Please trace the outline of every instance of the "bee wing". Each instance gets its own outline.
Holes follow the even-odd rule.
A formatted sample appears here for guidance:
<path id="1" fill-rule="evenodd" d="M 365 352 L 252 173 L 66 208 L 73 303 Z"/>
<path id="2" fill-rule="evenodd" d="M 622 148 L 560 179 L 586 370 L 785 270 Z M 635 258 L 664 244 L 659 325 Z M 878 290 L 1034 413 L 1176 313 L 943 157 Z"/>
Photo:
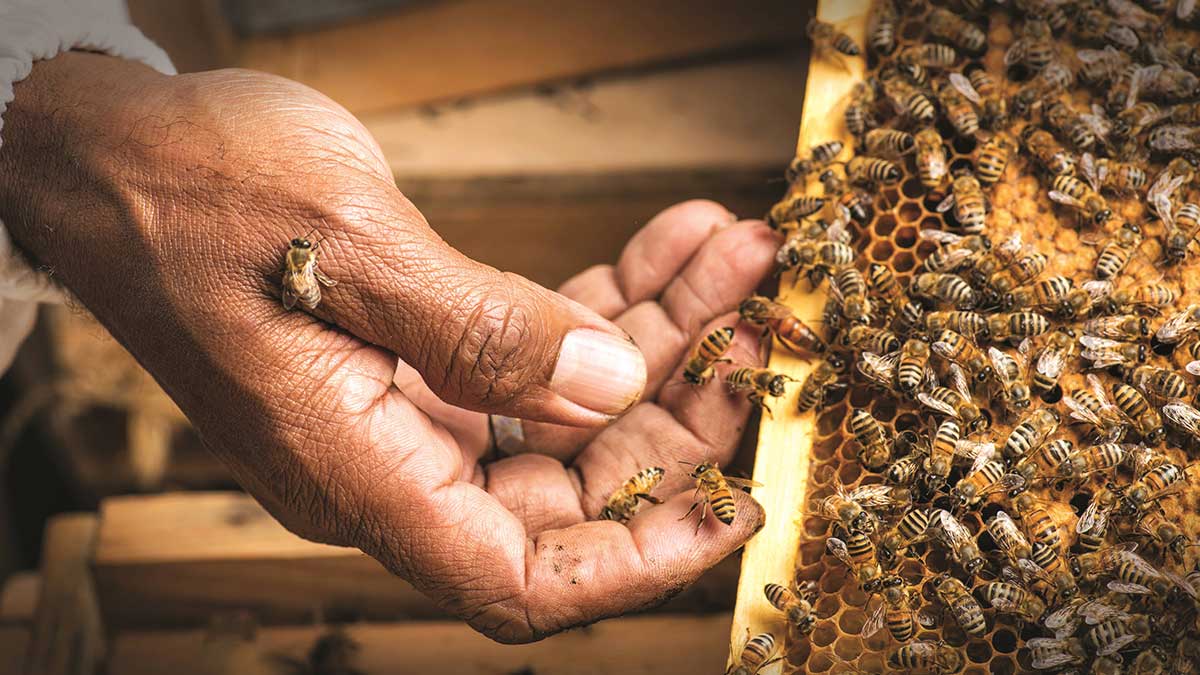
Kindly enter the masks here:
<path id="1" fill-rule="evenodd" d="M 1109 656 L 1118 653 L 1127 645 L 1138 639 L 1138 635 L 1130 633 L 1130 634 L 1121 635 L 1116 637 L 1097 651 L 1097 654 L 1101 656 Z"/>
<path id="2" fill-rule="evenodd" d="M 1143 83 L 1152 81 L 1155 78 L 1163 71 L 1163 67 L 1160 63 L 1135 69 L 1131 78 L 1130 85 L 1125 104 L 1125 109 L 1129 109 L 1135 105 L 1137 101 L 1140 89 Z"/>
<path id="3" fill-rule="evenodd" d="M 1176 6 L 1175 11 L 1176 17 L 1181 20 L 1188 20 L 1195 11 L 1196 5 L 1196 0 L 1179 0 Z"/>
<path id="4" fill-rule="evenodd" d="M 763 484 L 753 480 L 725 475 L 724 478 L 729 485 L 736 487 L 763 487 Z"/>
<path id="5" fill-rule="evenodd" d="M 917 396 L 918 401 L 930 409 L 948 416 L 953 417 L 957 417 L 957 412 L 955 408 L 944 402 L 934 398 L 925 392 L 920 392 Z"/>
<path id="6" fill-rule="evenodd" d="M 996 456 L 996 445 L 992 442 L 980 442 L 961 439 L 955 445 L 955 456 L 972 460 L 972 464 L 967 473 L 973 473 L 979 470 Z"/>
<path id="7" fill-rule="evenodd" d="M 995 372 L 1004 384 L 1010 384 L 1012 380 L 1008 373 L 1009 369 L 1008 365 L 1014 359 L 1003 352 L 994 347 L 988 347 L 988 353 L 989 359 Z"/>
<path id="8" fill-rule="evenodd" d="M 917 612 L 917 621 L 923 627 L 929 629 L 933 629 L 939 626 L 942 618 L 939 614 L 934 612 L 931 607 L 925 607 Z M 912 643 L 910 647 L 914 655 L 918 654 L 918 647 L 921 648 L 921 653 L 933 653 L 933 649 L 934 645 L 921 641 L 921 642 Z"/>
<path id="9" fill-rule="evenodd" d="M 1038 374 L 1051 379 L 1057 379 L 1061 374 L 1066 364 L 1066 360 L 1063 353 L 1059 350 L 1055 349 L 1048 349 L 1042 351 L 1039 355 L 1035 365 L 1035 369 Z"/>
<path id="10" fill-rule="evenodd" d="M 1167 570 L 1162 570 L 1163 575 L 1173 582 L 1177 587 L 1194 600 L 1200 597 L 1195 588 L 1182 577 L 1173 571 Z"/>
<path id="11" fill-rule="evenodd" d="M 837 537 L 831 537 L 827 539 L 827 548 L 829 552 L 849 567 L 853 568 L 853 564 L 851 559 L 845 542 Z"/>
<path id="12" fill-rule="evenodd" d="M 1101 599 L 1096 599 L 1083 602 L 1079 607 L 1078 612 L 1081 617 L 1084 617 L 1089 625 L 1095 625 L 1111 619 L 1125 619 L 1130 618 L 1130 614 L 1119 608 L 1111 605 Z"/>
<path id="13" fill-rule="evenodd" d="M 1013 473 L 1009 473 L 1003 475 L 992 487 L 983 493 L 988 494 L 1000 491 L 1015 491 L 1024 488 L 1026 481 L 1024 477 L 1018 474 Z"/>
<path id="14" fill-rule="evenodd" d="M 967 377 L 966 377 L 962 368 L 956 364 L 952 363 L 948 369 L 949 375 L 949 383 L 953 389 L 959 393 L 964 399 L 971 400 L 971 395 Z"/>
<path id="15" fill-rule="evenodd" d="M 955 203 L 955 196 L 953 192 L 951 192 L 937 205 L 936 209 L 939 213 L 943 213 L 951 209 Z"/>
<path id="16" fill-rule="evenodd" d="M 1048 195 L 1051 200 L 1061 204 L 1073 207 L 1081 210 L 1084 206 L 1083 202 L 1063 192 L 1055 190 L 1050 190 Z"/>
<path id="17" fill-rule="evenodd" d="M 1064 640 L 1048 638 L 1032 638 L 1025 643 L 1031 649 L 1042 648 L 1047 651 L 1035 653 L 1031 664 L 1034 669 L 1051 669 L 1076 662 L 1076 657 L 1066 650 L 1066 644 Z"/>
<path id="18" fill-rule="evenodd" d="M 919 234 L 919 238 L 935 242 L 940 245 L 944 245 L 957 243 L 963 239 L 963 236 L 951 232 L 935 229 L 922 229 Z"/>
<path id="19" fill-rule="evenodd" d="M 1067 408 L 1071 411 L 1070 417 L 1079 421 L 1097 426 L 1102 425 L 1102 420 L 1088 408 L 1080 403 L 1071 396 L 1068 395 L 1063 397 L 1062 401 Z"/>
<path id="20" fill-rule="evenodd" d="M 1200 376 L 1200 360 L 1194 360 L 1185 365 L 1185 370 L 1190 374 Z"/>
<path id="21" fill-rule="evenodd" d="M 1109 508 L 1104 506 L 1098 499 L 1093 499 L 1078 520 L 1075 529 L 1078 534 L 1084 534 L 1090 532 L 1104 532 L 1107 526 Z"/>
<path id="22" fill-rule="evenodd" d="M 1015 255 L 1021 248 L 1023 244 L 1022 237 L 1020 231 L 1015 232 L 1003 242 L 998 245 L 998 249 L 1009 255 Z"/>
<path id="23" fill-rule="evenodd" d="M 1097 171 L 1094 158 L 1090 152 L 1084 152 L 1081 158 L 1080 166 L 1088 182 L 1095 188 L 1099 183 Z"/>
<path id="24" fill-rule="evenodd" d="M 1173 402 L 1162 406 L 1162 413 L 1168 423 L 1177 428 L 1193 436 L 1200 437 L 1200 412 L 1190 405 L 1182 402 Z"/>
<path id="25" fill-rule="evenodd" d="M 1149 595 L 1153 592 L 1147 587 L 1139 584 L 1117 581 L 1119 580 L 1112 580 L 1107 583 L 1107 588 L 1112 591 L 1129 595 Z"/>
<path id="26" fill-rule="evenodd" d="M 1147 200 L 1152 209 L 1168 229 L 1174 225 L 1174 214 L 1172 210 L 1171 196 L 1186 180 L 1186 175 L 1178 175 L 1168 170 L 1164 170 L 1156 179 L 1147 192 Z"/>
<path id="27" fill-rule="evenodd" d="M 944 358 L 949 359 L 954 353 L 954 349 L 949 343 L 942 341 L 936 341 L 931 344 L 931 348 L 935 353 Z"/>
<path id="28" fill-rule="evenodd" d="M 885 625 L 885 603 L 881 602 L 874 612 L 863 626 L 861 634 L 865 637 L 869 637 L 874 635 L 880 631 Z"/>
<path id="29" fill-rule="evenodd" d="M 1088 293 L 1090 298 L 1094 301 L 1111 295 L 1114 289 L 1114 285 L 1112 281 L 1108 280 L 1090 280 L 1082 283 L 1081 288 Z"/>
<path id="30" fill-rule="evenodd" d="M 990 601 L 993 608 L 1003 612 L 1017 612 L 1020 608 L 1020 603 L 1011 598 L 1002 596 L 992 597 Z"/>
<path id="31" fill-rule="evenodd" d="M 957 72 L 950 72 L 948 76 L 950 84 L 964 97 L 976 105 L 982 105 L 982 98 L 966 76 Z"/>
<path id="32" fill-rule="evenodd" d="M 872 484 L 859 486 L 849 493 L 848 498 L 866 509 L 877 508 L 891 505 L 896 502 L 890 495 L 893 489 L 892 486 L 880 484 Z"/>
<path id="33" fill-rule="evenodd" d="M 1175 342 L 1200 326 L 1192 318 L 1193 312 L 1198 305 L 1191 305 L 1186 309 L 1171 316 L 1162 324 L 1155 334 L 1158 339 L 1165 342 Z"/>
<path id="34" fill-rule="evenodd" d="M 860 356 L 858 368 L 861 373 L 873 381 L 884 386 L 889 386 L 893 378 L 899 359 L 899 352 L 894 352 L 881 356 L 871 352 L 863 352 Z"/>
<path id="35" fill-rule="evenodd" d="M 1024 358 L 1026 362 L 1028 362 L 1034 347 L 1033 342 L 1031 338 L 1025 337 L 1019 344 L 1017 348 L 1018 354 Z"/>
<path id="36" fill-rule="evenodd" d="M 837 216 L 826 231 L 827 238 L 832 241 L 842 243 L 849 244 L 852 239 L 852 233 L 847 229 L 847 224 L 851 221 L 852 217 L 848 208 L 839 204 L 837 207 Z"/>
<path id="37" fill-rule="evenodd" d="M 818 595 L 818 585 L 812 581 L 806 581 L 796 586 L 793 592 L 808 602 L 814 601 Z"/>
<path id="38" fill-rule="evenodd" d="M 1006 67 L 1010 67 L 1023 59 L 1026 52 L 1025 46 L 1027 41 L 1023 39 L 1018 39 L 1013 42 L 1005 53 L 1004 58 L 1004 63 Z"/>
<path id="39" fill-rule="evenodd" d="M 938 531 L 939 537 L 951 548 L 956 550 L 964 543 L 970 540 L 971 536 L 969 530 L 948 512 L 944 510 L 940 509 L 936 512 L 938 517 Z"/>

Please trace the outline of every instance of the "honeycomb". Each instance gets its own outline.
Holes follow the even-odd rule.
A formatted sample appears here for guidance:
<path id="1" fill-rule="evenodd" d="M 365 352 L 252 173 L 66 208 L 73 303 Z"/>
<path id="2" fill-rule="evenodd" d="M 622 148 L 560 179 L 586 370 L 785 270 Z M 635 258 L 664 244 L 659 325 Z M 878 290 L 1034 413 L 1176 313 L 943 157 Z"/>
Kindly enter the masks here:
<path id="1" fill-rule="evenodd" d="M 852 367 L 845 396 L 831 400 L 817 413 L 807 493 L 809 506 L 799 516 L 802 531 L 794 580 L 817 583 L 816 624 L 807 636 L 788 635 L 784 648 L 786 671 L 814 673 L 889 673 L 888 654 L 899 646 L 886 628 L 868 637 L 861 630 L 880 599 L 862 590 L 850 570 L 825 549 L 832 523 L 812 514 L 813 505 L 833 492 L 837 481 L 850 488 L 886 480 L 860 466 L 849 422 L 851 410 L 865 407 L 893 434 L 911 429 L 927 436 L 940 420 L 914 403 L 883 394 Z M 1141 225 L 1146 236 L 1141 248 L 1118 278 L 1118 287 L 1161 282 L 1176 290 L 1176 304 L 1151 320 L 1151 331 L 1167 316 L 1200 300 L 1200 274 L 1196 274 L 1196 251 L 1180 266 L 1161 270 L 1163 224 L 1150 218 L 1140 193 L 1123 198 L 1104 193 L 1116 216 L 1103 230 L 1091 225 L 1078 228 L 1075 214 L 1047 198 L 1047 179 L 1036 172 L 1024 150 L 1014 152 L 1000 182 L 985 190 L 992 204 L 986 230 L 994 243 L 1020 231 L 1026 246 L 1050 258 L 1043 276 L 1064 275 L 1079 283 L 1091 279 L 1099 248 L 1123 220 Z M 859 270 L 875 262 L 890 266 L 904 288 L 936 246 L 918 235 L 923 228 L 955 230 L 935 208 L 944 195 L 929 192 L 918 182 L 911 156 L 898 163 L 905 175 L 899 183 L 877 189 L 872 220 L 865 226 L 851 225 Z M 1034 672 L 1025 640 L 1052 636 L 1049 630 L 996 611 L 980 599 L 989 629 L 983 638 L 968 638 L 948 613 L 932 629 L 918 624 L 914 640 L 934 640 L 961 649 L 967 674 Z M 1079 486 L 1044 485 L 1030 489 L 1057 523 L 1068 556 L 1078 517 L 1109 479 L 1126 485 L 1136 477 L 1123 465 L 1113 477 L 1105 474 Z M 921 606 L 936 610 L 940 606 L 926 582 L 947 571 L 966 583 L 978 600 L 978 587 L 992 578 L 987 571 L 970 581 L 939 542 L 917 543 L 896 571 L 921 593 Z M 1021 19 L 997 8 L 975 22 L 987 25 L 988 52 L 977 60 L 1011 93 L 1020 83 L 1007 80 L 1003 56 Z M 1188 471 L 1186 490 L 1163 502 L 1163 507 L 1193 541 L 1200 532 L 1200 471 Z M 1108 530 L 1108 542 L 1138 540 L 1138 552 L 1154 565 L 1185 573 L 1195 566 L 1196 549 L 1189 549 L 1186 560 L 1171 564 L 1153 540 L 1131 533 L 1131 523 L 1115 521 Z M 1016 517 L 1004 495 L 994 495 L 977 508 L 955 513 L 974 535 L 985 557 L 997 550 L 982 522 L 1001 508 Z M 925 40 L 928 13 L 946 1 L 900 8 L 897 50 Z M 956 136 L 941 114 L 936 127 L 949 146 L 949 168 L 973 167 L 977 141 Z M 1055 436 L 1086 444 L 1082 431 L 1066 423 L 1069 411 L 1053 396 L 1040 403 L 1035 393 L 1034 406 L 1058 409 L 1065 419 Z M 993 407 L 991 429 L 981 436 L 1002 445 L 1014 421 Z M 1063 392 L 1083 386 L 1083 366 L 1077 350 L 1061 380 Z M 1148 364 L 1181 370 L 1189 358 L 1179 348 L 1172 355 L 1152 354 Z M 1158 448 L 1182 468 L 1191 461 L 1176 437 Z M 1085 109 L 1091 94 L 1082 88 L 1069 94 L 1077 110 Z M 1157 161 L 1144 165 L 1151 184 L 1164 165 Z M 1195 190 L 1187 185 L 1176 197 L 1197 201 Z M 1176 607 L 1195 616 L 1186 597 Z M 807 193 L 821 194 L 819 184 L 810 179 Z M 881 63 L 871 55 L 868 70 L 876 73 Z M 956 467 L 950 477 L 951 484 L 963 475 L 963 468 Z M 1055 39 L 1061 49 L 1070 44 L 1061 34 Z M 1199 46 L 1194 33 L 1179 33 Z M 1195 638 L 1195 623 L 1188 625 L 1186 634 Z M 1137 651 L 1125 649 L 1127 664 Z M 1188 377 L 1189 395 L 1195 388 L 1194 378 Z M 960 55 L 955 71 L 969 60 Z M 1025 122 L 1015 117 L 1014 132 Z M 985 569 L 994 572 L 997 566 L 990 561 Z"/>

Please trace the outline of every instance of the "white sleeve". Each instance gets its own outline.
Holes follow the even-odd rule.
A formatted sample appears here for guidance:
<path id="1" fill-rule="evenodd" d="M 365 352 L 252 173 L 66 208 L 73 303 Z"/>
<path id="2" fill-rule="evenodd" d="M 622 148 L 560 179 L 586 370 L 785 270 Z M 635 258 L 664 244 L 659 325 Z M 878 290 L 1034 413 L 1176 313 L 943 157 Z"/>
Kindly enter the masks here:
<path id="1" fill-rule="evenodd" d="M 3 129 L 3 114 L 14 96 L 14 84 L 28 76 L 34 63 L 73 49 L 87 50 L 140 61 L 166 74 L 174 74 L 174 69 L 166 54 L 130 24 L 123 0 L 0 0 L 0 129 Z M 32 328 L 37 303 L 59 301 L 64 294 L 48 275 L 33 268 L 14 246 L 4 225 L 0 221 L 0 373 L 6 371 L 19 345 Z"/>

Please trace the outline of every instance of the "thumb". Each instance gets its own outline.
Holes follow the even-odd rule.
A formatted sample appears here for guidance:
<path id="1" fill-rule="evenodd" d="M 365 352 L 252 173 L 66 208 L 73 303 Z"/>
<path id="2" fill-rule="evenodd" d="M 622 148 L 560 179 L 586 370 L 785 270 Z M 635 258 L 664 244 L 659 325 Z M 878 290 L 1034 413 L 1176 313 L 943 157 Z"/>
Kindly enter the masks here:
<path id="1" fill-rule="evenodd" d="M 646 365 L 641 352 L 624 331 L 585 307 L 519 276 L 471 260 L 442 241 L 410 204 L 396 221 L 404 224 L 368 233 L 345 231 L 324 232 L 319 268 L 339 283 L 328 289 L 316 312 L 363 339 L 391 350 L 420 373 L 430 388 L 445 401 L 468 409 L 545 422 L 581 426 L 605 424 L 638 401 L 646 384 Z"/>

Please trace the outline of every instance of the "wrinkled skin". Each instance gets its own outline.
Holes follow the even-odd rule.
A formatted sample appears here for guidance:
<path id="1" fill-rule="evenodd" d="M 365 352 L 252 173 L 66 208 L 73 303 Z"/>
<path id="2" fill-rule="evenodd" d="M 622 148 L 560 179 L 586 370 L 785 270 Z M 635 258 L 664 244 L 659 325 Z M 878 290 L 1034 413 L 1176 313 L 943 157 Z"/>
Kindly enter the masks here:
<path id="1" fill-rule="evenodd" d="M 629 243 L 616 264 L 593 267 L 564 284 L 559 295 L 467 259 L 442 242 L 398 190 L 376 144 L 354 117 L 324 97 L 293 82 L 248 71 L 220 71 L 167 78 L 136 64 L 98 55 L 73 53 L 36 65 L 5 116 L 0 161 L 0 214 L 18 246 L 68 288 L 158 380 L 244 487 L 290 530 L 312 540 L 360 548 L 489 637 L 518 643 L 662 601 L 742 544 L 763 522 L 762 510 L 740 491 L 732 527 L 709 518 L 702 529 L 678 520 L 693 502 L 682 460 L 730 462 L 749 413 L 748 404 L 713 382 L 700 391 L 676 383 L 688 353 L 700 335 L 736 320 L 732 310 L 769 272 L 779 240 L 761 222 L 736 220 L 717 204 L 693 200 L 654 217 Z M 548 386 L 563 335 L 579 326 L 635 340 L 645 358 L 645 392 L 627 411 L 597 411 L 573 404 Z M 322 271 L 337 280 L 313 314 L 283 311 L 278 298 L 278 271 L 288 240 L 319 229 Z M 667 503 L 644 509 L 628 526 L 593 520 L 611 492 L 640 468 L 671 467 L 657 493 Z M 525 417 L 529 453 L 500 458 L 488 447 L 486 412 Z M 730 354 L 738 363 L 756 365 L 757 341 L 748 327 L 740 327 Z"/>

